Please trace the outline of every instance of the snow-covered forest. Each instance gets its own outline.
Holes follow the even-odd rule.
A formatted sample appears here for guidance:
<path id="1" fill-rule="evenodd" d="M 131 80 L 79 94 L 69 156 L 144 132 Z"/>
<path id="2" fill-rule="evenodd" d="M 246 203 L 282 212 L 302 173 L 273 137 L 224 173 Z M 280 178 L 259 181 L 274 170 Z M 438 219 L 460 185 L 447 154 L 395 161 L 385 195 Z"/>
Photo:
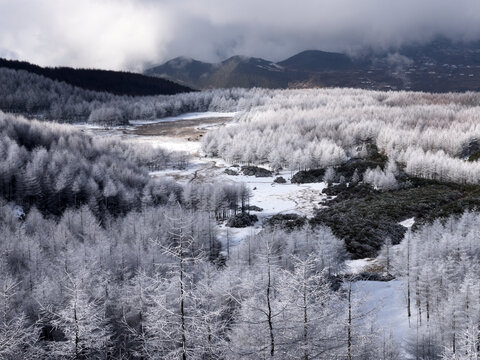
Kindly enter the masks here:
<path id="1" fill-rule="evenodd" d="M 381 258 L 393 273 L 404 280 L 407 297 L 407 314 L 416 330 L 416 337 L 409 340 L 408 351 L 421 359 L 435 359 L 441 351 L 446 359 L 475 359 L 479 357 L 480 339 L 480 260 L 480 243 L 478 239 L 478 231 L 480 230 L 479 213 L 467 212 L 458 218 L 449 218 L 442 222 L 436 221 L 413 233 L 409 231 L 400 245 L 392 250 L 384 248 Z"/>
<path id="2" fill-rule="evenodd" d="M 170 182 L 150 180 L 144 167 L 152 158 L 123 144 L 99 141 L 63 125 L 43 124 L 3 114 L 2 139 L 7 161 L 3 163 L 1 222 L 1 298 L 0 353 L 3 358 L 81 358 L 173 358 L 184 355 L 195 358 L 256 358 L 260 354 L 294 357 L 299 351 L 326 359 L 347 354 L 368 358 L 380 348 L 370 348 L 380 337 L 366 322 L 349 320 L 347 314 L 356 311 L 355 316 L 363 316 L 348 291 L 342 289 L 338 278 L 347 255 L 343 244 L 328 228 L 302 229 L 288 233 L 283 230 L 271 229 L 247 239 L 238 247 L 224 250 L 216 233 L 215 220 L 220 214 L 241 211 L 248 194 L 242 186 L 182 186 Z M 170 156 L 162 151 L 149 154 L 164 161 L 160 166 L 167 166 Z M 67 158 L 73 149 L 77 151 L 75 160 Z M 13 203 L 20 205 L 27 215 L 12 207 Z M 65 169 L 55 175 L 52 168 Z M 91 166 L 81 167 L 87 160 Z"/>
<path id="3" fill-rule="evenodd" d="M 294 90 L 238 89 L 216 90 L 170 96 L 144 97 L 123 97 L 83 90 L 23 71 L 0 69 L 0 108 L 9 112 L 17 112 L 36 117 L 63 122 L 88 122 L 107 125 L 128 125 L 129 120 L 149 120 L 195 111 L 236 111 L 238 126 L 230 126 L 208 133 L 203 143 L 204 152 L 212 156 L 219 156 L 233 163 L 267 164 L 275 170 L 282 167 L 294 170 L 309 169 L 339 165 L 350 158 L 361 157 L 365 154 L 365 143 L 372 142 L 392 159 L 403 164 L 408 174 L 425 178 L 464 183 L 479 183 L 480 169 L 477 163 L 463 161 L 480 148 L 479 108 L 480 97 L 477 93 L 434 94 L 403 92 L 385 92 L 343 89 L 317 90 Z"/>
<path id="4" fill-rule="evenodd" d="M 350 158 L 365 157 L 366 153 L 365 144 L 372 142 L 391 159 L 403 164 L 408 174 L 426 178 L 457 182 L 478 183 L 480 179 L 480 169 L 477 162 L 466 162 L 464 158 L 479 150 L 480 126 L 480 96 L 475 93 L 451 94 L 432 94 L 401 92 L 378 92 L 348 89 L 327 90 L 290 90 L 260 93 L 254 105 L 251 101 L 239 115 L 237 126 L 230 126 L 208 133 L 203 143 L 203 149 L 210 155 L 222 157 L 232 162 L 267 164 L 274 169 L 285 167 L 293 170 L 312 169 L 340 165 Z"/>
<path id="5" fill-rule="evenodd" d="M 255 95 L 243 89 L 215 90 L 202 92 L 181 94 L 174 96 L 162 96 L 140 97 L 118 96 L 107 93 L 96 92 L 82 89 L 38 75 L 21 70 L 15 70 L 0 68 L 0 109 L 7 112 L 20 113 L 26 116 L 66 123 L 87 122 L 108 125 L 128 125 L 129 120 L 140 120 L 153 119 L 180 114 L 191 111 L 222 111 L 236 108 L 243 98 Z"/>
<path id="6" fill-rule="evenodd" d="M 290 90 L 240 89 L 218 90 L 158 97 L 128 97 L 87 91 L 21 71 L 0 69 L 0 108 L 7 112 L 0 115 L 0 359 L 339 359 L 478 359 L 480 348 L 480 224 L 479 217 L 480 97 L 477 93 L 439 94 L 331 89 Z M 187 154 L 170 151 L 166 142 L 154 147 L 138 141 L 141 136 L 123 133 L 133 120 L 153 120 L 193 111 L 235 112 L 233 120 L 214 124 L 202 137 L 202 151 Z M 392 318 L 407 327 L 401 331 L 379 319 L 395 301 L 386 298 L 386 310 L 375 305 L 361 288 L 378 289 L 396 283 L 399 311 L 391 309 Z M 301 195 L 309 210 L 302 213 L 264 211 L 257 205 L 268 206 L 268 201 L 285 201 L 286 196 L 299 208 Z M 237 232 L 228 224 L 241 216 L 258 224 Z M 105 139 L 86 130 L 107 126 L 122 135 Z M 78 128 L 65 123 L 87 123 L 100 126 Z M 262 205 L 253 200 L 271 192 Z M 307 188 L 300 184 L 318 182 L 322 186 Z M 414 218 L 408 226 L 402 220 Z M 254 176 L 265 176 L 264 183 Z"/>
<path id="7" fill-rule="evenodd" d="M 319 168 L 338 165 L 351 158 L 365 156 L 365 143 L 372 142 L 393 160 L 403 164 L 408 174 L 425 178 L 464 183 L 479 183 L 480 169 L 477 163 L 463 160 L 480 149 L 479 105 L 480 97 L 477 93 L 435 94 L 404 92 L 385 92 L 345 89 L 294 90 L 240 89 L 215 90 L 169 96 L 145 97 L 123 97 L 83 90 L 23 71 L 0 69 L 0 109 L 62 122 L 88 122 L 107 125 L 128 125 L 130 120 L 156 119 L 188 112 L 217 111 L 237 112 L 237 126 L 229 126 L 208 133 L 203 142 L 203 149 L 208 155 L 221 157 L 233 163 L 267 164 L 275 170 L 282 167 L 294 170 Z"/>

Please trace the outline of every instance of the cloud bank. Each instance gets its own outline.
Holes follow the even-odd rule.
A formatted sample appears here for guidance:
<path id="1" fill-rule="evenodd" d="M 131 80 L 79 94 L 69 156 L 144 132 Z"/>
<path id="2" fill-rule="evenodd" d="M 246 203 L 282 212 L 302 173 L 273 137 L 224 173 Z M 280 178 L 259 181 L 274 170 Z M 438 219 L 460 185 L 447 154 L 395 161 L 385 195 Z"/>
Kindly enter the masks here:
<path id="1" fill-rule="evenodd" d="M 334 51 L 353 51 L 366 47 L 382 48 L 399 46 L 404 43 L 427 41 L 439 35 L 455 40 L 480 40 L 480 0 L 300 0 L 117 0 L 0 0 L 0 56 L 22 59 L 48 66 L 64 65 L 80 67 L 139 70 L 146 64 L 155 64 L 180 55 L 192 57 L 207 61 L 217 61 L 236 54 L 262 57 L 273 60 L 280 60 L 304 49 L 318 49 Z"/>

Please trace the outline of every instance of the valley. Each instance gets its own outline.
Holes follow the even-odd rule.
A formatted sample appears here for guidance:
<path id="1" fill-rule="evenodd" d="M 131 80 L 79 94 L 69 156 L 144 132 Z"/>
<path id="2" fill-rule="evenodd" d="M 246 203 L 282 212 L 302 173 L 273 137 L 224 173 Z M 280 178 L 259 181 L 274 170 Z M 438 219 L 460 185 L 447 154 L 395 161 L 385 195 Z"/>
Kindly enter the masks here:
<path id="1" fill-rule="evenodd" d="M 478 233 L 480 228 L 479 95 L 475 93 L 442 94 L 351 89 L 221 89 L 164 96 L 129 97 L 89 92 L 31 74 L 0 69 L 5 91 L 16 89 L 13 96 L 0 97 L 2 109 L 20 111 L 26 116 L 0 112 L 0 196 L 1 256 L 3 304 L 13 309 L 6 326 L 0 323 L 0 340 L 15 332 L 19 340 L 7 348 L 58 359 L 75 356 L 75 330 L 83 351 L 93 358 L 123 354 L 129 359 L 177 357 L 183 341 L 191 357 L 226 359 L 269 357 L 295 359 L 299 351 L 309 355 L 321 352 L 320 359 L 389 359 L 437 358 L 459 346 L 468 354 L 478 315 Z M 28 82 L 34 91 L 15 85 Z M 182 318 L 186 326 L 182 339 Z"/>
<path id="2" fill-rule="evenodd" d="M 0 360 L 480 360 L 480 4 L 478 0 L 355 1 L 217 0 L 110 0 L 106 1 L 0 0 Z"/>
<path id="3" fill-rule="evenodd" d="M 151 172 L 149 176 L 169 178 L 181 184 L 228 183 L 244 183 L 251 190 L 250 206 L 255 207 L 249 213 L 257 216 L 259 220 L 252 225 L 239 228 L 226 226 L 225 222 L 217 222 L 215 231 L 222 244 L 222 251 L 224 255 L 235 253 L 235 247 L 250 242 L 252 238 L 268 225 L 268 220 L 275 216 L 293 214 L 305 219 L 312 219 L 320 208 L 329 208 L 328 201 L 334 198 L 323 193 L 329 184 L 322 182 L 301 184 L 291 183 L 292 171 L 281 170 L 270 176 L 264 177 L 246 176 L 241 174 L 240 166 L 229 163 L 220 158 L 207 157 L 201 150 L 201 137 L 192 138 L 192 130 L 203 133 L 221 126 L 237 126 L 233 121 L 235 114 L 215 113 L 214 112 L 185 114 L 174 118 L 168 118 L 149 121 L 149 125 L 134 121 L 129 129 L 108 129 L 112 136 L 134 144 L 147 144 L 154 147 L 160 147 L 167 151 L 182 151 L 188 154 L 190 160 L 186 168 L 174 170 L 170 169 Z M 362 300 L 359 306 L 362 312 L 378 325 L 385 337 L 390 338 L 390 346 L 400 346 L 404 348 L 418 329 L 413 326 L 419 320 L 416 313 L 409 319 L 407 315 L 406 284 L 404 280 L 392 279 L 377 281 L 386 274 L 384 256 L 376 258 L 365 258 L 345 261 L 345 267 L 339 275 L 350 281 L 353 296 Z M 413 217 L 397 224 L 403 228 L 410 229 L 416 221 Z M 93 126 L 88 131 L 94 136 L 104 137 L 104 130 Z M 273 182 L 278 176 L 286 179 L 285 185 Z M 226 174 L 226 170 L 240 173 L 236 175 Z M 392 253 L 399 251 L 397 246 L 392 246 Z"/>

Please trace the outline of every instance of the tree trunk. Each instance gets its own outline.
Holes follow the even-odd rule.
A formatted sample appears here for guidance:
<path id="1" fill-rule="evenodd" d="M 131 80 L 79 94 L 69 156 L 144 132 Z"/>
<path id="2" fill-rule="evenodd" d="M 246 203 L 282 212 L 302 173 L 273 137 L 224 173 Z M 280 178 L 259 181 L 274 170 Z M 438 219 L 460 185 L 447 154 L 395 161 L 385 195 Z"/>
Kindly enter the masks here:
<path id="1" fill-rule="evenodd" d="M 411 234 L 407 233 L 407 312 L 409 324 L 410 326 L 411 312 L 411 298 L 410 277 L 410 235 Z"/>
<path id="2" fill-rule="evenodd" d="M 187 357 L 186 352 L 186 331 L 185 322 L 184 299 L 184 287 L 183 280 L 184 276 L 183 271 L 183 232 L 184 231 L 180 230 L 179 243 L 180 257 L 179 255 L 179 260 L 180 292 L 180 303 L 181 325 L 181 333 L 182 355 L 182 360 L 186 360 Z"/>
<path id="3" fill-rule="evenodd" d="M 268 276 L 267 288 L 266 292 L 267 300 L 268 313 L 267 315 L 269 328 L 270 340 L 270 353 L 271 357 L 273 357 L 275 352 L 274 337 L 273 330 L 272 313 L 270 297 L 271 283 L 271 277 L 270 258 L 270 254 L 268 254 L 267 263 L 268 268 L 268 272 L 267 276 Z"/>
<path id="4" fill-rule="evenodd" d="M 307 348 L 308 348 L 308 323 L 307 302 L 307 292 L 306 267 L 304 263 L 303 274 L 303 296 L 304 324 L 304 328 L 303 337 L 305 349 L 304 352 L 304 359 L 307 360 L 309 359 Z"/>
<path id="5" fill-rule="evenodd" d="M 352 358 L 352 338 L 351 334 L 352 320 L 352 314 L 351 293 L 351 282 L 349 282 L 348 293 L 348 312 L 347 333 L 347 360 L 351 360 Z"/>

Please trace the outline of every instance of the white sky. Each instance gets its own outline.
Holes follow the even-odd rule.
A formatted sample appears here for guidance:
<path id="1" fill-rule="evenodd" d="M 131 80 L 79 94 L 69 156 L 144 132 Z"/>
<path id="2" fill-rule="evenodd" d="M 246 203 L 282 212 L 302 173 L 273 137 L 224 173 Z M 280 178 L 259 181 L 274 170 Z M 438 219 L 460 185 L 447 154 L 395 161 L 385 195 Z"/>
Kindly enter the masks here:
<path id="1" fill-rule="evenodd" d="M 0 56 L 25 60 L 43 65 L 64 65 L 68 66 L 139 70 L 146 64 L 156 64 L 181 55 L 208 61 L 217 61 L 236 54 L 262 57 L 272 60 L 281 60 L 305 49 L 317 49 L 335 51 L 351 51 L 367 46 L 379 47 L 396 46 L 405 42 L 428 40 L 438 34 L 454 39 L 480 39 L 480 0 L 187 0 L 0 0 Z"/>

